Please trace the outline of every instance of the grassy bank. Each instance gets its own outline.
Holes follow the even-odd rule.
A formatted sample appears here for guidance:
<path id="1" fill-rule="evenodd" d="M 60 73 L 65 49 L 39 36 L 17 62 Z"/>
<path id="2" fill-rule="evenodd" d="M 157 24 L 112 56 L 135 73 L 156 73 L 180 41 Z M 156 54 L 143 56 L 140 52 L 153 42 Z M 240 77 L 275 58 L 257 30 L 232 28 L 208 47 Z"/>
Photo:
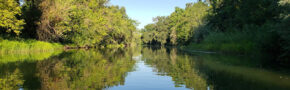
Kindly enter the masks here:
<path id="1" fill-rule="evenodd" d="M 53 51 L 57 49 L 61 49 L 64 47 L 61 44 L 57 43 L 52 43 L 40 41 L 34 40 L 10 40 L 0 39 L 0 53 L 8 53 L 25 52 L 42 52 Z"/>
<path id="2" fill-rule="evenodd" d="M 62 53 L 62 50 L 55 50 L 57 51 L 41 52 L 34 52 L 18 53 L 0 53 L 0 63 L 3 63 L 1 64 L 6 63 L 23 61 L 30 62 L 39 61 L 47 59 L 53 56 L 56 56 Z"/>
<path id="3" fill-rule="evenodd" d="M 190 43 L 192 44 L 186 46 L 182 46 L 181 49 L 198 50 L 212 51 L 219 52 L 227 53 L 244 54 L 254 54 L 266 52 L 277 52 L 279 49 L 273 47 L 278 47 L 276 43 L 278 42 L 276 38 L 277 38 L 277 34 L 276 36 L 275 32 L 267 31 L 269 32 L 263 32 L 260 30 L 256 30 L 250 29 L 253 31 L 248 30 L 233 32 L 213 32 L 209 33 L 209 35 L 205 37 L 203 41 L 199 43 Z"/>

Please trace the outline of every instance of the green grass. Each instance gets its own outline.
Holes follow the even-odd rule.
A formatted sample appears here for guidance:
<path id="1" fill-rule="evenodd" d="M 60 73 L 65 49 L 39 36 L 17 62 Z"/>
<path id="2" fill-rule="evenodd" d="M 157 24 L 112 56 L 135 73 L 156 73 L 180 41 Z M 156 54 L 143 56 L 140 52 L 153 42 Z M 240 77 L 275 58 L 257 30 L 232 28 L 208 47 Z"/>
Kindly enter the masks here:
<path id="1" fill-rule="evenodd" d="M 270 49 L 275 46 L 271 46 L 269 45 L 274 45 L 275 41 L 274 37 L 276 35 L 269 31 L 270 32 L 259 30 L 255 30 L 251 29 L 251 30 L 238 31 L 234 32 L 212 32 L 207 36 L 204 39 L 201 43 L 191 43 L 190 45 L 181 47 L 181 49 L 200 50 L 212 51 L 219 52 L 227 53 L 246 54 L 255 54 L 259 53 L 264 52 L 269 49 Z"/>
<path id="2" fill-rule="evenodd" d="M 19 62 L 26 61 L 31 62 L 44 60 L 50 58 L 50 57 L 58 55 L 62 53 L 62 50 L 55 50 L 57 51 L 41 52 L 34 52 L 18 53 L 0 53 L 0 63 L 8 63 L 13 62 L 17 62 L 21 61 Z"/>
<path id="3" fill-rule="evenodd" d="M 226 33 L 211 33 L 208 37 L 207 36 L 203 42 L 199 44 L 193 43 L 186 47 L 187 48 L 193 49 L 197 49 L 213 51 L 217 51 L 231 53 L 250 53 L 260 51 L 258 47 L 257 49 L 257 42 L 254 42 L 256 41 L 250 38 L 252 37 L 247 35 L 249 34 L 245 33 L 230 33 L 232 34 Z"/>
<path id="4" fill-rule="evenodd" d="M 64 46 L 58 43 L 52 43 L 40 41 L 34 40 L 6 40 L 0 39 L 0 53 L 17 53 L 17 52 L 21 53 L 26 52 L 42 52 L 53 51 L 58 49 L 62 49 L 63 47 Z"/>
<path id="5" fill-rule="evenodd" d="M 124 48 L 126 46 L 123 44 L 110 44 L 105 46 L 107 47 L 105 48 Z"/>

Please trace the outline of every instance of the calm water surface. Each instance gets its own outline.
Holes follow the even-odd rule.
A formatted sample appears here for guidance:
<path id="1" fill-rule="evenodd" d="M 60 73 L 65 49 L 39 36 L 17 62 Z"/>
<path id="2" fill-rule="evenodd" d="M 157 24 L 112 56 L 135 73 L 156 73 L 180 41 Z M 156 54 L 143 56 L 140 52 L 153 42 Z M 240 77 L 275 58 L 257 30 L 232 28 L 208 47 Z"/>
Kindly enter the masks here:
<path id="1" fill-rule="evenodd" d="M 108 90 L 185 90 L 189 89 L 200 90 L 290 90 L 290 72 L 287 70 L 278 68 L 274 66 L 269 66 L 271 62 L 268 61 L 266 57 L 259 58 L 255 57 L 239 56 L 215 54 L 191 53 L 182 52 L 172 48 L 159 48 L 139 47 L 141 48 L 119 49 L 105 49 L 83 50 L 76 50 L 40 53 L 0 54 L 0 90 L 13 90 L 17 89 L 24 90 L 66 90 L 70 89 L 75 90 L 83 90 L 92 89 L 99 90 L 103 89 Z"/>

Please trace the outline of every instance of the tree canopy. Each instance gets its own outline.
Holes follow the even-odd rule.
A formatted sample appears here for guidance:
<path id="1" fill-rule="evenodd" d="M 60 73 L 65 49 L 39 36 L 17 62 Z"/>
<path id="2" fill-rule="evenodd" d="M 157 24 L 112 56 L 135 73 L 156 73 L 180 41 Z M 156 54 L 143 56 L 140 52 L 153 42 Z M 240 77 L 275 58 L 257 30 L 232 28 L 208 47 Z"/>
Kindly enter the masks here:
<path id="1" fill-rule="evenodd" d="M 32 38 L 37 39 L 43 41 L 55 42 L 59 42 L 67 44 L 74 44 L 78 46 L 94 46 L 101 45 L 105 46 L 110 45 L 114 45 L 129 46 L 134 44 L 139 43 L 140 34 L 138 32 L 136 27 L 138 24 L 136 21 L 128 17 L 126 13 L 126 9 L 123 7 L 108 5 L 109 0 L 23 0 L 21 7 L 18 0 L 1 0 L 0 6 L 1 18 L 0 28 L 2 33 L 12 33 L 20 36 L 26 38 Z"/>
<path id="2" fill-rule="evenodd" d="M 207 15 L 209 7 L 206 3 L 202 2 L 198 2 L 196 3 L 189 3 L 187 4 L 185 9 L 180 8 L 176 7 L 174 12 L 169 16 L 159 16 L 155 18 L 154 19 L 155 22 L 144 27 L 143 32 L 143 39 L 142 39 L 144 43 L 157 44 L 155 43 L 162 45 L 166 44 L 169 45 L 179 45 L 188 43 L 192 37 L 196 29 L 197 28 L 205 23 L 205 16 Z"/>
<path id="3" fill-rule="evenodd" d="M 213 50 L 227 52 L 238 52 L 243 54 L 257 51 L 262 52 L 270 53 L 275 56 L 282 57 L 289 57 L 289 25 L 289 5 L 289 0 L 199 0 L 198 2 L 186 4 L 186 8 L 184 9 L 176 7 L 174 12 L 173 12 L 168 16 L 159 16 L 153 19 L 155 22 L 144 27 L 142 31 L 142 40 L 144 44 L 155 45 L 166 45 L 195 47 L 196 49 L 200 49 Z"/>
<path id="4" fill-rule="evenodd" d="M 83 1 L 77 0 L 65 0 L 67 1 L 59 0 L 45 0 L 40 3 L 40 6 L 43 13 L 41 17 L 39 27 L 37 31 L 38 36 L 40 40 L 57 41 L 63 40 L 74 43 L 78 45 L 95 45 L 104 44 L 102 45 L 111 44 L 121 44 L 126 45 L 132 42 L 132 38 L 136 31 L 137 22 L 131 19 L 127 16 L 125 8 L 117 6 L 109 6 L 105 4 L 109 2 L 106 0 L 87 0 Z"/>
<path id="5" fill-rule="evenodd" d="M 21 14 L 21 7 L 20 7 L 18 2 L 15 0 L 0 0 L 0 27 L 1 33 L 3 33 L 8 34 L 6 33 L 12 34 L 10 33 L 18 35 L 20 34 L 22 29 L 23 29 L 23 25 L 25 24 L 24 20 L 19 18 L 19 17 Z"/>

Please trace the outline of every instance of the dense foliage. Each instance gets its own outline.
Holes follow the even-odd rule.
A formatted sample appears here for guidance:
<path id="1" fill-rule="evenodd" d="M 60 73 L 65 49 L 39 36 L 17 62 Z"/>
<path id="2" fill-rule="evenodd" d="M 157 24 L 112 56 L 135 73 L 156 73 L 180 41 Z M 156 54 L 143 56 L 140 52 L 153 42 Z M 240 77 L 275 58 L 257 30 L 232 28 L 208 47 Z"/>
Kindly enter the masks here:
<path id="1" fill-rule="evenodd" d="M 109 1 L 105 0 L 97 0 L 99 1 L 91 0 L 65 0 L 67 1 L 59 0 L 45 0 L 40 3 L 40 6 L 43 13 L 40 19 L 40 24 L 37 33 L 40 40 L 57 41 L 63 40 L 68 41 L 74 43 L 78 45 L 88 45 L 90 46 L 102 44 L 104 45 L 109 44 L 121 44 L 126 45 L 130 44 L 133 40 L 133 34 L 136 34 L 136 26 L 135 28 L 136 22 L 130 19 L 126 14 L 125 8 L 121 8 L 117 6 L 108 6 L 105 4 Z"/>
<path id="2" fill-rule="evenodd" d="M 147 25 L 143 30 L 142 29 L 143 33 L 142 39 L 144 43 L 154 44 L 165 45 L 163 44 L 172 45 L 180 45 L 184 44 L 189 43 L 190 40 L 195 32 L 195 30 L 201 26 L 206 22 L 204 17 L 207 15 L 207 11 L 209 7 L 208 5 L 202 2 L 197 2 L 199 3 L 189 3 L 187 4 L 185 9 L 180 8 L 176 7 L 174 12 L 169 16 L 168 17 L 162 16 L 161 16 L 154 18 L 155 23 Z"/>
<path id="3" fill-rule="evenodd" d="M 18 41 L 14 40 L 1 40 L 1 37 L 0 40 L 0 53 L 19 53 L 36 52 L 41 52 L 54 51 L 58 49 L 62 49 L 64 47 L 61 44 L 57 43 L 50 43 L 41 41 L 33 40 L 16 40 Z"/>
<path id="4" fill-rule="evenodd" d="M 95 46 L 99 45 L 106 46 L 110 45 L 126 46 L 130 46 L 135 45 L 139 43 L 140 34 L 138 32 L 136 26 L 139 24 L 134 20 L 130 19 L 127 15 L 124 7 L 115 6 L 107 5 L 110 0 L 21 0 L 20 2 L 16 0 L 1 0 L 0 9 L 1 7 L 1 22 L 0 26 L 2 36 L 7 36 L 6 33 L 13 32 L 13 34 L 20 35 L 19 37 L 36 39 L 44 41 L 53 42 L 58 42 L 66 44 L 71 44 L 79 46 Z M 14 36 L 10 36 L 7 38 L 16 38 Z"/>
<path id="5" fill-rule="evenodd" d="M 288 59 L 290 58 L 289 15 L 290 4 L 289 0 L 260 0 L 256 1 L 250 0 L 200 0 L 194 3 L 188 3 L 184 9 L 176 7 L 174 12 L 168 16 L 159 16 L 153 19 L 154 23 L 146 25 L 140 34 L 136 28 L 138 23 L 127 16 L 125 8 L 123 7 L 108 5 L 109 0 L 19 0 L 1 0 L 0 7 L 0 34 L 2 38 L 11 40 L 35 39 L 51 42 L 55 42 L 80 47 L 92 47 L 96 46 L 115 47 L 133 46 L 141 42 L 152 45 L 160 45 L 187 46 L 186 48 L 202 49 L 232 53 L 247 54 L 252 54 L 264 52 L 280 57 L 280 59 Z"/>
<path id="6" fill-rule="evenodd" d="M 154 23 L 148 25 L 143 29 L 142 40 L 144 44 L 163 45 L 177 45 L 181 46 L 186 45 L 188 46 L 184 48 L 202 49 L 225 52 L 246 54 L 269 53 L 282 59 L 289 59 L 290 54 L 289 45 L 290 40 L 289 35 L 290 30 L 289 29 L 289 15 L 290 11 L 289 4 L 290 4 L 289 0 L 209 0 L 201 1 L 187 4 L 185 9 L 178 8 L 169 16 L 159 16 L 154 19 L 155 21 Z"/>
<path id="7" fill-rule="evenodd" d="M 22 29 L 23 29 L 23 26 L 22 25 L 26 24 L 25 23 L 23 19 L 19 19 L 19 17 L 21 14 L 21 8 L 18 3 L 14 0 L 0 0 L 0 22 L 1 20 L 0 25 L 0 31 L 1 35 L 3 33 L 8 34 L 6 33 L 12 34 L 10 33 L 18 35 L 20 34 Z"/>

